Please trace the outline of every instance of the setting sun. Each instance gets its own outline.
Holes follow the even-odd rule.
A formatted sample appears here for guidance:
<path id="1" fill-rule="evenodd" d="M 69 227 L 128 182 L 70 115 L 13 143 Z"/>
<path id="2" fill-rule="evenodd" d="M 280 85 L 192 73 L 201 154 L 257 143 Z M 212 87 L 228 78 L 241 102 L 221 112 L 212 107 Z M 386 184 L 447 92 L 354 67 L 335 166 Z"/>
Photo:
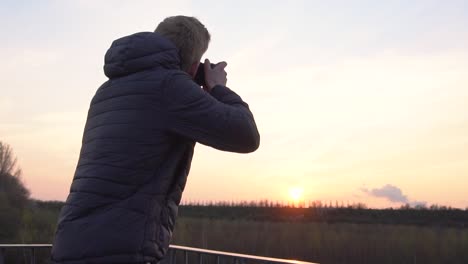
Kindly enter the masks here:
<path id="1" fill-rule="evenodd" d="M 299 202 L 302 198 L 304 190 L 303 189 L 303 188 L 298 187 L 294 187 L 289 190 L 289 192 L 290 198 L 295 202 Z"/>

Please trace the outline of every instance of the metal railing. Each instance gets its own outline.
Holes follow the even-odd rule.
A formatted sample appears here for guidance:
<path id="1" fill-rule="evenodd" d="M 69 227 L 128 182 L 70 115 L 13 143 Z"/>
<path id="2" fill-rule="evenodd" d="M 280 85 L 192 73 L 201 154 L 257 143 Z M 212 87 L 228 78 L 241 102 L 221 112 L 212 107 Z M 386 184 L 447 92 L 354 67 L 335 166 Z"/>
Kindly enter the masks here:
<path id="1" fill-rule="evenodd" d="M 205 263 L 228 264 L 242 264 L 259 263 L 268 264 L 272 263 L 279 264 L 314 264 L 314 263 L 295 260 L 282 259 L 258 256 L 219 251 L 209 250 L 197 248 L 174 245 L 170 245 L 169 251 L 165 259 L 160 262 L 162 264 L 173 264 L 182 263 L 186 264 L 197 263 L 201 264 Z M 36 263 L 36 254 L 38 250 L 46 249 L 50 251 L 52 244 L 0 244 L 0 264 L 6 264 L 5 259 L 5 254 L 6 250 L 12 249 L 20 250 L 28 252 L 29 263 L 34 264 Z"/>
<path id="2" fill-rule="evenodd" d="M 0 264 L 6 264 L 5 260 L 5 256 L 6 250 L 11 249 L 22 249 L 23 253 L 28 252 L 29 254 L 29 259 L 30 259 L 29 263 L 34 264 L 36 263 L 36 254 L 37 250 L 46 248 L 46 249 L 50 250 L 52 246 L 51 244 L 0 244 Z"/>

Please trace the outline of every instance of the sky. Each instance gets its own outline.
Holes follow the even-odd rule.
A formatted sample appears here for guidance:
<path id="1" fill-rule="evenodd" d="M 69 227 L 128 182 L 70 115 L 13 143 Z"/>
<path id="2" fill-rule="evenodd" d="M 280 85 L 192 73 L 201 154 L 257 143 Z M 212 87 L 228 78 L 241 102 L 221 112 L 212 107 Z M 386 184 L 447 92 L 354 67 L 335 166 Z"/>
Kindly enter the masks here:
<path id="1" fill-rule="evenodd" d="M 81 146 L 82 133 L 90 101 L 99 85 L 107 80 L 102 71 L 104 54 L 114 39 L 141 31 L 152 31 L 166 16 L 185 15 L 197 17 L 210 31 L 212 40 L 205 56 L 212 61 L 227 61 L 228 85 L 246 101 L 254 114 L 261 136 L 261 147 L 254 153 L 245 155 L 217 151 L 198 144 L 183 199 L 187 201 L 225 200 L 230 201 L 265 199 L 287 201 L 300 194 L 300 199 L 306 201 L 316 200 L 349 203 L 364 203 L 371 207 L 398 207 L 404 204 L 439 204 L 462 208 L 468 207 L 468 18 L 468 2 L 455 0 L 373 1 L 109 1 L 78 0 L 74 1 L 29 1 L 11 0 L 0 3 L 1 56 L 0 121 L 0 141 L 7 143 L 13 148 L 23 172 L 22 178 L 34 198 L 46 200 L 66 200 Z"/>

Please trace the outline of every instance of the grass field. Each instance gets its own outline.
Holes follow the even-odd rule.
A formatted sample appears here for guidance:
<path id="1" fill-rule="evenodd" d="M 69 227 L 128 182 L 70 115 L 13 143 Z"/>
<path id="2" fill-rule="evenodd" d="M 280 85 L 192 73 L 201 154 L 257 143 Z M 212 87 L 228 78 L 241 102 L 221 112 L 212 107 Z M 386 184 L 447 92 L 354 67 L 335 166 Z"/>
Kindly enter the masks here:
<path id="1" fill-rule="evenodd" d="M 330 263 L 350 264 L 373 263 L 379 264 L 394 263 L 400 264 L 409 263 L 437 264 L 468 263 L 468 224 L 466 210 L 371 210 L 349 209 L 320 209 L 228 207 L 191 206 L 180 208 L 172 244 L 264 256 L 303 260 L 325 264 Z M 59 211 L 63 204 L 59 202 L 46 202 L 36 201 L 27 207 L 16 221 L 17 225 L 13 225 L 13 220 L 0 216 L 0 221 L 5 221 L 0 226 L 0 243 L 51 243 Z M 6 251 L 6 263 L 25 263 L 29 258 L 28 254 L 15 250 Z M 37 263 L 49 263 L 49 252 L 43 249 L 36 256 Z M 14 236 L 7 237 L 10 229 L 15 231 Z"/>
<path id="2" fill-rule="evenodd" d="M 234 220 L 199 218 L 184 218 L 178 218 L 173 244 L 250 254 L 303 260 L 324 263 L 425 263 L 468 263 L 468 229 L 464 228 L 369 224 L 334 223 L 332 224 L 312 222 L 274 222 L 243 220 Z"/>

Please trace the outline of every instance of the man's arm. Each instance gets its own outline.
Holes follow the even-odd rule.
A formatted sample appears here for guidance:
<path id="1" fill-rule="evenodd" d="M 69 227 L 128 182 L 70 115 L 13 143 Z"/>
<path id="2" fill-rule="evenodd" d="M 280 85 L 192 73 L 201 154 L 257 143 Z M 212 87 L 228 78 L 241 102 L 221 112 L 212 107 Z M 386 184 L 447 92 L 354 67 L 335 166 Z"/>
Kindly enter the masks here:
<path id="1" fill-rule="evenodd" d="M 217 85 L 211 88 L 209 93 L 204 91 L 185 73 L 178 73 L 170 77 L 168 84 L 165 88 L 165 105 L 167 112 L 167 124 L 170 131 L 174 133 L 220 150 L 243 153 L 254 152 L 259 146 L 260 137 L 253 116 L 246 103 L 235 93 L 228 88 L 222 85 Z"/>

